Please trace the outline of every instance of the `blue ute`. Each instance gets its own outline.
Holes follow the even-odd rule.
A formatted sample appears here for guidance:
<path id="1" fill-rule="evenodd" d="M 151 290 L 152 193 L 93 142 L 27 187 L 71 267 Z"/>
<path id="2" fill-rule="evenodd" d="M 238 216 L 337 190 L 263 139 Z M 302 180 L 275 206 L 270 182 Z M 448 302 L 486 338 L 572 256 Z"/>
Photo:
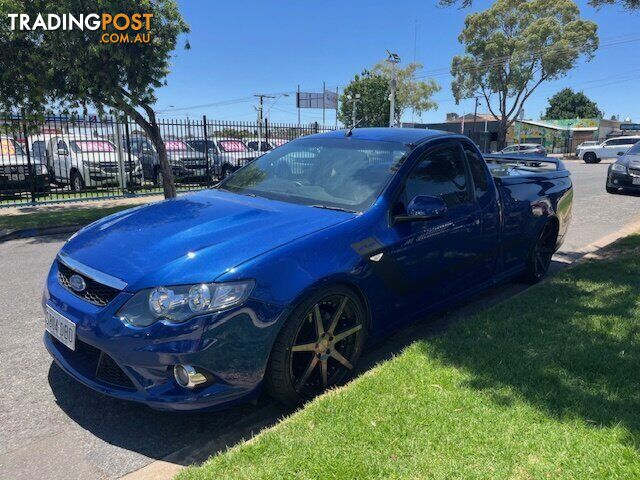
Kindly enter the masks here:
<path id="1" fill-rule="evenodd" d="M 373 128 L 331 132 L 297 139 L 271 151 L 235 172 L 214 189 L 113 214 L 81 230 L 66 243 L 51 266 L 44 291 L 45 345 L 59 366 L 78 381 L 105 394 L 166 410 L 193 410 L 227 406 L 254 398 L 264 389 L 281 402 L 296 405 L 348 379 L 367 341 L 380 339 L 411 321 L 500 282 L 518 276 L 534 283 L 543 277 L 564 236 L 571 214 L 572 183 L 561 161 L 544 158 L 496 156 L 483 158 L 473 143 L 464 136 L 426 130 Z"/>

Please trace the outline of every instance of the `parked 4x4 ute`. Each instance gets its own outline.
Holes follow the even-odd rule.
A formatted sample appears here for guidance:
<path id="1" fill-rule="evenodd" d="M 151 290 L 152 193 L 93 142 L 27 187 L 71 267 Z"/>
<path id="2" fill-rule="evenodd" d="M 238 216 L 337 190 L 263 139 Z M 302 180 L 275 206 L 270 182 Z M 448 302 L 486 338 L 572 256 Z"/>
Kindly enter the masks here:
<path id="1" fill-rule="evenodd" d="M 297 139 L 261 156 L 220 183 L 215 189 L 118 213 L 84 228 L 65 244 L 51 267 L 42 299 L 46 318 L 45 346 L 62 369 L 81 382 L 110 396 L 141 402 L 159 409 L 189 410 L 229 405 L 255 397 L 263 387 L 280 401 L 296 405 L 349 377 L 367 340 L 377 340 L 413 320 L 517 275 L 534 282 L 543 277 L 566 231 L 571 212 L 572 186 L 569 173 L 557 159 L 489 158 L 490 168 L 473 143 L 465 136 L 425 130 L 372 128 L 326 133 Z"/>

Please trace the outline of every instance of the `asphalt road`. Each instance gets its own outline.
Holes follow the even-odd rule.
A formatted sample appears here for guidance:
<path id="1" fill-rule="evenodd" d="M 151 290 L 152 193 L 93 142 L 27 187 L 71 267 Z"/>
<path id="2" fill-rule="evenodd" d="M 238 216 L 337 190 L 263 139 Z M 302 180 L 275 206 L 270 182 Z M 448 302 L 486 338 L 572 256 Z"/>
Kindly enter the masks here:
<path id="1" fill-rule="evenodd" d="M 184 464 L 202 460 L 205 452 L 212 453 L 250 436 L 288 412 L 264 397 L 255 405 L 249 405 L 219 413 L 189 414 L 159 413 L 142 406 L 114 400 L 98 394 L 70 379 L 53 364 L 42 344 L 43 320 L 39 301 L 44 277 L 64 238 L 42 237 L 12 241 L 0 245 L 0 329 L 3 333 L 0 348 L 0 374 L 3 386 L 0 395 L 0 476 L 13 479 L 69 479 L 117 478 L 173 453 L 171 461 Z M 589 165 L 578 162 L 567 162 L 575 184 L 574 217 L 562 253 L 569 257 L 581 248 L 640 218 L 640 197 L 609 195 L 603 190 L 607 164 Z M 511 283 L 484 294 L 449 312 L 423 321 L 400 332 L 364 355 L 361 370 L 391 356 L 413 340 L 438 333 L 451 323 L 525 289 L 523 285 Z"/>

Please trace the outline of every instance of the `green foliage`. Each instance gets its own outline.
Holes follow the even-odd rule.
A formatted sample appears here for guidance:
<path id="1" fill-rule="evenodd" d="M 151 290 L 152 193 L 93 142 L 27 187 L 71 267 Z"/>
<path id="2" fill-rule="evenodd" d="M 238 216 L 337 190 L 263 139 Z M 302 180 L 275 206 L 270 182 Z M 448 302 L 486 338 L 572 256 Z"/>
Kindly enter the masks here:
<path id="1" fill-rule="evenodd" d="M 182 18 L 175 0 L 43 0 L 24 2 L 13 0 L 0 0 L 0 94 L 0 109 L 9 110 L 24 109 L 29 113 L 42 113 L 44 109 L 53 106 L 88 109 L 91 105 L 99 111 L 111 107 L 125 112 L 139 124 L 156 144 L 167 182 L 164 189 L 167 196 L 175 196 L 175 189 L 152 106 L 156 99 L 155 90 L 163 85 L 170 70 L 170 60 L 180 34 L 188 32 L 188 26 Z M 150 43 L 124 43 L 120 44 L 100 43 L 104 30 L 10 31 L 7 13 L 27 13 L 33 21 L 39 13 L 70 13 L 104 13 L 117 14 L 152 13 Z M 115 33 L 112 26 L 106 33 Z"/>
<path id="2" fill-rule="evenodd" d="M 465 26 L 459 38 L 465 49 L 465 55 L 453 57 L 451 72 L 453 76 L 452 91 L 457 101 L 479 95 L 484 97 L 492 114 L 501 122 L 502 142 L 507 130 L 526 101 L 541 83 L 565 76 L 575 65 L 579 58 L 591 59 L 598 46 L 597 24 L 579 18 L 579 9 L 572 0 L 497 0 L 489 9 L 469 15 L 465 20 Z"/>
<path id="3" fill-rule="evenodd" d="M 619 5 L 628 10 L 635 10 L 640 9 L 640 0 L 589 0 L 588 4 L 598 9 L 604 6 L 611 5 Z M 462 8 L 472 7 L 473 3 L 473 0 L 439 0 L 439 5 L 443 7 L 448 7 L 458 5 Z"/>
<path id="4" fill-rule="evenodd" d="M 384 61 L 375 65 L 371 71 L 366 70 L 360 75 L 356 75 L 349 85 L 344 89 L 340 104 L 339 119 L 344 125 L 351 125 L 353 100 L 356 94 L 361 94 L 356 106 L 356 118 L 358 127 L 377 126 L 389 126 L 389 100 L 390 88 L 389 84 L 392 77 L 392 71 L 389 63 Z M 395 111 L 395 121 L 399 122 L 403 112 L 411 107 L 418 114 L 428 110 L 437 109 L 437 104 L 431 97 L 440 90 L 440 86 L 432 80 L 420 81 L 415 73 L 423 66 L 418 63 L 410 63 L 404 68 L 396 68 L 396 75 L 397 81 Z"/>
<path id="5" fill-rule="evenodd" d="M 361 96 L 356 102 L 356 125 L 360 127 L 385 126 L 389 125 L 389 84 L 388 80 L 380 75 L 376 75 L 369 71 L 364 70 L 361 75 L 356 75 L 347 87 L 346 86 L 340 99 L 340 107 L 338 115 L 339 121 L 345 125 L 352 126 L 352 114 L 353 102 L 357 95 Z"/>
<path id="6" fill-rule="evenodd" d="M 597 104 L 589 99 L 583 92 L 575 92 L 570 88 L 566 88 L 553 95 L 549 100 L 549 107 L 547 108 L 543 119 L 558 119 L 581 118 L 600 118 L 604 115 L 598 108 Z"/>

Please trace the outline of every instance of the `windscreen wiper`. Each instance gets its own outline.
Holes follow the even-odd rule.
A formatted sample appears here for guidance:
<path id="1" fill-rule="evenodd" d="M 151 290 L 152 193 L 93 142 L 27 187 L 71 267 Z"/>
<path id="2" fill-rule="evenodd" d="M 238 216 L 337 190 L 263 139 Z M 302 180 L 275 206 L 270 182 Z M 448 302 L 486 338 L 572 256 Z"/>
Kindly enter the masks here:
<path id="1" fill-rule="evenodd" d="M 315 205 L 309 205 L 314 208 L 318 208 L 330 210 L 339 211 L 350 213 L 356 213 L 356 211 L 347 209 L 340 207 L 317 204 L 313 204 Z"/>

